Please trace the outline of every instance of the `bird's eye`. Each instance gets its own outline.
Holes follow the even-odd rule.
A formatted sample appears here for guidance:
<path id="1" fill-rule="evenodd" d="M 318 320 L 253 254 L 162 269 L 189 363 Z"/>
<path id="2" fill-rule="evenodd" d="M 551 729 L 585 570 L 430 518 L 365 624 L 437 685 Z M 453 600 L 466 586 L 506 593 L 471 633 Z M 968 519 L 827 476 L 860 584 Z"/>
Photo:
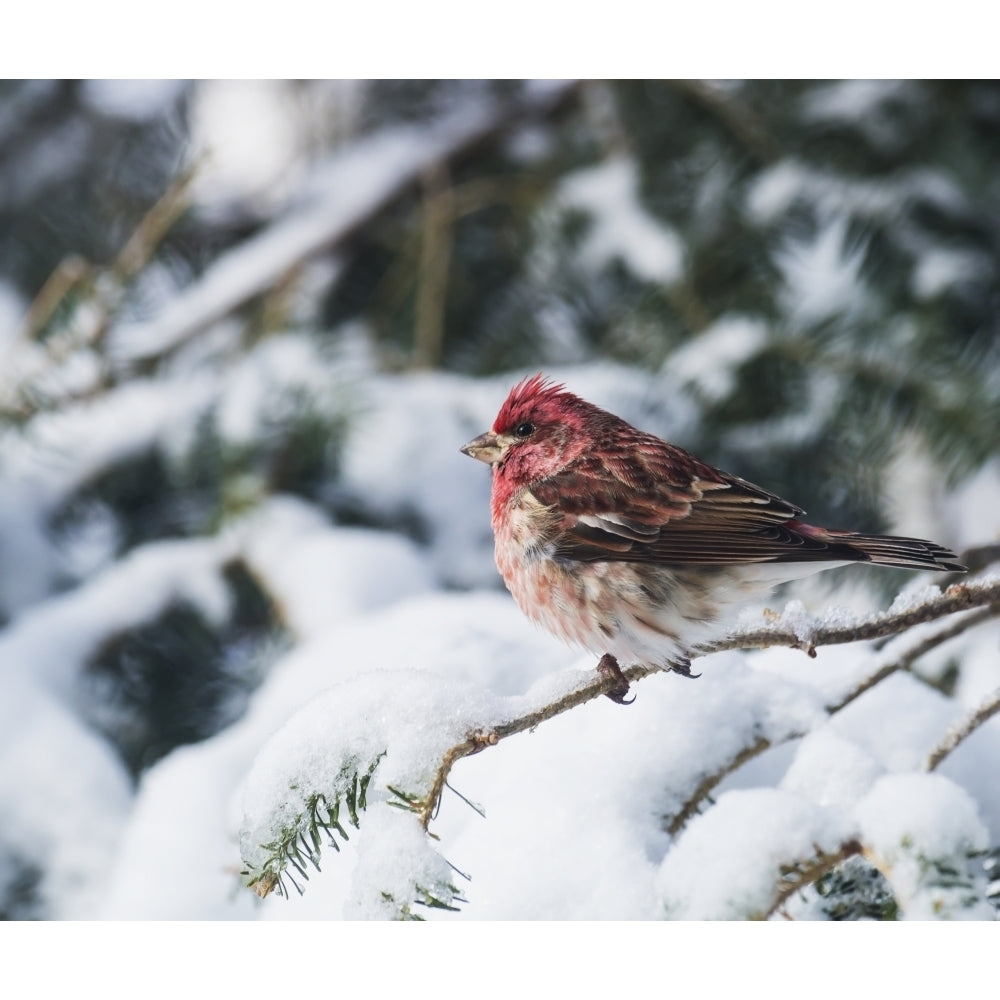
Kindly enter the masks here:
<path id="1" fill-rule="evenodd" d="M 518 437 L 525 438 L 531 435 L 535 430 L 535 425 L 530 422 L 521 422 L 515 429 L 515 433 Z"/>

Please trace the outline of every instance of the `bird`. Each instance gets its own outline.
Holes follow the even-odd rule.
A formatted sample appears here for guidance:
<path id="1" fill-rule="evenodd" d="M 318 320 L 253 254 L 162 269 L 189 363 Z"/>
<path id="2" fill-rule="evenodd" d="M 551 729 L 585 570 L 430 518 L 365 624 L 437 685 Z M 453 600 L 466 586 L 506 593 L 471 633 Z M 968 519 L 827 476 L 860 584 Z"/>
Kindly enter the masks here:
<path id="1" fill-rule="evenodd" d="M 491 515 L 496 566 L 516 603 L 527 616 L 565 642 L 599 656 L 598 670 L 612 678 L 605 693 L 624 704 L 629 687 L 620 663 L 640 665 L 649 671 L 669 669 L 690 677 L 690 652 L 713 637 L 748 602 L 766 594 L 776 585 L 818 571 L 856 562 L 918 570 L 965 571 L 953 552 L 931 541 L 819 527 L 801 520 L 805 510 L 740 477 L 711 466 L 684 449 L 637 428 L 540 373 L 516 383 L 501 406 L 491 429 L 463 445 L 461 452 L 492 466 Z"/>

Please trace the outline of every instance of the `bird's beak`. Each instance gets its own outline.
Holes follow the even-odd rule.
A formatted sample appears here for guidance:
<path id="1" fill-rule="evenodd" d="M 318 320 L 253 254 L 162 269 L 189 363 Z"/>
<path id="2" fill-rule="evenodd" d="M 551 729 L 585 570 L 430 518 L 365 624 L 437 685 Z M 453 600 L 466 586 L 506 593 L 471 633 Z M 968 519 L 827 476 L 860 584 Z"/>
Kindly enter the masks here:
<path id="1" fill-rule="evenodd" d="M 497 435 L 492 432 L 486 432 L 469 442 L 460 449 L 462 453 L 490 465 L 496 464 L 501 457 L 503 449 Z"/>

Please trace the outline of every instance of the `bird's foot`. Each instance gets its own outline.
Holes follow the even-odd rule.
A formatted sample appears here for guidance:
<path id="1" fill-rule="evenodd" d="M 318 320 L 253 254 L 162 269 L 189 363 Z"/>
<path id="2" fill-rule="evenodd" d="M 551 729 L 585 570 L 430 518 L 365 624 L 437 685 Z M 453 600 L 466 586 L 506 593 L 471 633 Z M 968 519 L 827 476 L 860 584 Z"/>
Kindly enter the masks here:
<path id="1" fill-rule="evenodd" d="M 614 685 L 604 693 L 610 699 L 618 704 L 627 705 L 635 701 L 635 695 L 630 699 L 626 699 L 630 689 L 630 684 L 622 671 L 616 658 L 610 654 L 604 654 L 598 664 L 596 669 L 602 677 L 614 679 Z"/>
<path id="2" fill-rule="evenodd" d="M 694 679 L 700 677 L 701 673 L 695 674 L 691 672 L 691 661 L 689 655 L 683 654 L 668 662 L 667 666 L 670 671 L 676 672 L 688 678 Z"/>

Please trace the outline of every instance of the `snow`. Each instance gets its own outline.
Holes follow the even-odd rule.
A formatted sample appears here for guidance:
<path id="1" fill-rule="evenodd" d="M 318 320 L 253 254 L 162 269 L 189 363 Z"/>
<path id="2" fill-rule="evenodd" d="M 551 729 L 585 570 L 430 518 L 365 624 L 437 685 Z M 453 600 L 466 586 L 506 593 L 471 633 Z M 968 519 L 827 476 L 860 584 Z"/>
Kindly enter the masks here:
<path id="1" fill-rule="evenodd" d="M 760 918 L 769 914 L 775 902 L 783 867 L 811 858 L 818 848 L 832 853 L 849 834 L 849 827 L 812 801 L 779 789 L 757 789 L 731 792 L 721 796 L 713 809 L 692 823 L 658 869 L 657 886 L 666 917 L 691 920 Z"/>
<path id="2" fill-rule="evenodd" d="M 229 597 L 218 571 L 233 548 L 224 540 L 193 540 L 157 542 L 136 550 L 77 589 L 36 604 L 0 634 L 0 679 L 25 674 L 54 691 L 68 694 L 83 660 L 104 637 L 154 617 L 173 600 L 186 600 L 201 610 L 209 621 L 219 621 L 227 614 Z"/>
<path id="3" fill-rule="evenodd" d="M 362 818 L 366 828 L 370 820 L 374 833 L 363 832 L 348 916 L 380 916 L 385 908 L 384 893 L 392 896 L 396 907 L 412 902 L 416 886 L 433 892 L 448 881 L 448 866 L 432 849 L 410 813 L 403 822 L 391 816 L 387 802 L 394 798 L 391 788 L 420 799 L 426 798 L 443 755 L 474 727 L 503 720 L 499 701 L 476 687 L 445 683 L 441 678 L 410 671 L 374 671 L 326 691 L 301 709 L 264 745 L 253 764 L 242 791 L 241 854 L 252 870 L 265 870 L 270 852 L 267 847 L 308 813 L 310 798 L 321 795 L 330 808 L 336 799 L 347 800 L 353 783 L 372 771 L 377 776 L 367 794 L 373 804 L 382 804 L 377 816 Z M 347 808 L 341 810 L 343 828 L 351 827 Z"/>
<path id="4" fill-rule="evenodd" d="M 932 299 L 945 292 L 953 285 L 973 282 L 985 279 L 989 273 L 990 261 L 982 255 L 969 251 L 958 251 L 943 249 L 927 250 L 919 259 L 911 280 L 914 294 L 919 299 Z"/>
<path id="5" fill-rule="evenodd" d="M 207 372 L 170 383 L 137 378 L 113 393 L 79 405 L 40 414 L 33 420 L 31 437 L 10 437 L 4 444 L 7 473 L 21 481 L 41 483 L 50 500 L 69 492 L 96 472 L 119 460 L 151 447 L 173 426 L 196 419 L 211 404 L 217 383 Z"/>
<path id="6" fill-rule="evenodd" d="M 1000 462 L 994 460 L 985 464 L 966 481 L 955 489 L 949 497 L 949 504 L 953 512 L 953 529 L 957 545 L 964 547 L 1000 542 L 1000 507 L 995 500 L 1000 494 Z"/>
<path id="7" fill-rule="evenodd" d="M 8 675 L 1 679 L 5 695 L 0 701 L 0 813 L 4 818 L 0 846 L 17 851 L 19 862 L 33 865 L 43 874 L 40 891 L 42 905 L 50 908 L 53 915 L 65 919 L 91 918 L 100 903 L 104 882 L 116 861 L 116 845 L 133 803 L 129 778 L 111 747 L 79 720 L 75 713 L 42 690 L 30 676 Z"/>
<path id="8" fill-rule="evenodd" d="M 877 760 L 856 743 L 841 736 L 830 725 L 816 728 L 798 744 L 794 758 L 780 782 L 781 789 L 812 799 L 817 805 L 828 808 L 842 808 L 850 806 L 861 798 L 884 772 Z"/>
<path id="9" fill-rule="evenodd" d="M 942 173 L 923 167 L 912 167 L 900 170 L 887 179 L 876 181 L 847 178 L 786 157 L 761 172 L 746 191 L 745 210 L 748 219 L 760 226 L 774 225 L 797 201 L 810 205 L 821 219 L 831 219 L 844 212 L 853 212 L 890 222 L 899 220 L 900 206 L 914 199 L 925 200 L 952 211 L 970 211 L 967 202 L 958 186 Z"/>
<path id="10" fill-rule="evenodd" d="M 632 271 L 644 280 L 670 285 L 681 277 L 683 266 L 683 246 L 677 234 L 666 224 L 651 217 L 639 202 L 638 176 L 634 162 L 626 158 L 610 158 L 598 166 L 577 172 L 561 182 L 558 197 L 566 207 L 582 209 L 594 213 L 591 227 L 578 250 L 581 263 L 590 270 L 598 271 L 617 256 L 625 260 Z"/>
<path id="11" fill-rule="evenodd" d="M 40 505 L 42 491 L 37 483 L 12 477 L 0 480 L 0 566 L 18 566 L 18 573 L 0 572 L 0 613 L 11 615 L 26 609 L 45 596 L 50 590 L 56 569 L 56 561 L 49 545 Z"/>
<path id="12" fill-rule="evenodd" d="M 683 345 L 670 356 L 665 365 L 673 377 L 692 385 L 710 402 L 720 402 L 730 395 L 736 384 L 736 376 L 739 366 L 752 358 L 766 345 L 768 338 L 766 325 L 744 316 L 734 315 L 722 317 Z"/>
<path id="13" fill-rule="evenodd" d="M 850 315 L 857 310 L 851 305 L 862 301 L 860 278 L 864 248 L 861 244 L 851 249 L 847 241 L 848 219 L 839 213 L 821 225 L 810 243 L 799 240 L 786 242 L 777 257 L 784 284 L 783 297 L 791 324 L 807 325 L 837 314 Z"/>
<path id="14" fill-rule="evenodd" d="M 296 177 L 295 160 L 301 140 L 297 126 L 294 85 L 287 81 L 261 80 L 206 80 L 193 90 L 191 105 L 191 144 L 188 154 L 191 161 L 200 163 L 193 190 L 200 208 L 217 211 L 233 202 L 246 202 L 266 208 L 279 203 L 288 193 Z M 253 128 L 245 127 L 248 120 L 253 122 Z"/>
<path id="15" fill-rule="evenodd" d="M 910 82 L 882 80 L 844 80 L 830 83 L 811 91 L 801 103 L 801 110 L 807 120 L 822 122 L 846 121 L 854 123 L 867 123 L 883 104 L 890 100 L 917 96 L 914 85 Z M 877 132 L 885 124 L 880 122 L 870 131 Z"/>
<path id="16" fill-rule="evenodd" d="M 284 608 L 286 622 L 301 639 L 316 635 L 333 622 L 394 603 L 413 594 L 433 588 L 433 577 L 415 545 L 411 541 L 381 532 L 358 529 L 329 530 L 330 524 L 310 505 L 291 497 L 272 497 L 256 517 L 244 552 L 250 567 L 268 582 L 269 590 Z"/>
<path id="17" fill-rule="evenodd" d="M 13 286 L 6 281 L 0 279 L 0 360 L 6 361 L 9 353 L 17 341 L 17 334 L 27 311 L 27 305 Z"/>
<path id="18" fill-rule="evenodd" d="M 966 874 L 968 855 L 985 850 L 988 845 L 987 830 L 979 818 L 976 804 L 967 792 L 944 777 L 934 774 L 902 774 L 883 777 L 857 806 L 856 813 L 862 838 L 876 858 L 879 867 L 888 877 L 904 915 L 910 919 L 939 919 L 944 918 L 995 919 L 993 908 L 983 899 L 984 873 Z"/>

